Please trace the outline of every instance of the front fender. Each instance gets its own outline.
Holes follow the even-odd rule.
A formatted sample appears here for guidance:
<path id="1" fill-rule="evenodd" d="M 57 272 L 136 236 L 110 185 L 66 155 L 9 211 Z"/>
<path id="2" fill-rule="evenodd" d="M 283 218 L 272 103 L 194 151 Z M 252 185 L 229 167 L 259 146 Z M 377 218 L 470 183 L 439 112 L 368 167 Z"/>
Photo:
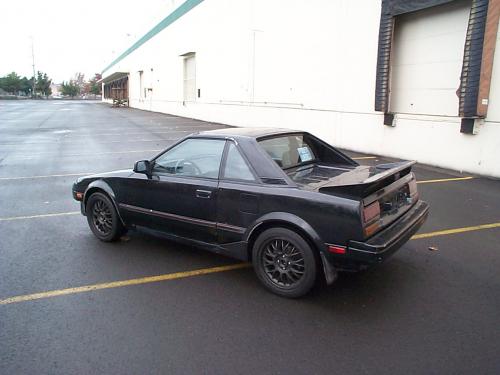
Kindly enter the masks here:
<path id="1" fill-rule="evenodd" d="M 109 196 L 119 217 L 121 222 L 125 225 L 124 221 L 122 218 L 116 202 L 116 196 L 113 190 L 108 183 L 103 180 L 95 180 L 88 185 L 85 191 L 83 200 L 82 201 L 82 213 L 84 213 L 86 204 L 90 195 L 94 192 L 99 190 L 105 192 Z"/>
<path id="2" fill-rule="evenodd" d="M 318 234 L 306 221 L 299 217 L 293 214 L 284 212 L 274 212 L 263 215 L 259 218 L 250 225 L 244 234 L 244 241 L 248 241 L 256 229 L 263 224 L 272 222 L 288 224 L 298 227 L 307 234 L 314 243 L 319 251 L 324 252 L 325 250 L 325 243 Z"/>
<path id="3" fill-rule="evenodd" d="M 88 185 L 85 191 L 84 196 L 83 202 L 86 204 L 88 198 L 94 190 L 101 190 L 105 192 L 112 200 L 115 205 L 115 201 L 116 197 L 115 194 L 113 190 L 109 185 L 109 184 L 102 180 L 95 180 Z"/>

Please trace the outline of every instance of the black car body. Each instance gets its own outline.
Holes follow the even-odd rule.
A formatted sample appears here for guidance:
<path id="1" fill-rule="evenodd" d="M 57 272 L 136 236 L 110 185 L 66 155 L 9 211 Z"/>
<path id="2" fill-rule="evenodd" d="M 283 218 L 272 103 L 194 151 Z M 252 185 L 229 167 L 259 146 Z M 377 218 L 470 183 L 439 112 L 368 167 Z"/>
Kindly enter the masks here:
<path id="1" fill-rule="evenodd" d="M 88 201 L 92 194 L 99 192 L 109 198 L 123 228 L 145 227 L 162 233 L 170 238 L 198 245 L 213 251 L 246 261 L 251 260 L 256 241 L 263 232 L 271 228 L 284 228 L 299 235 L 311 249 L 328 282 L 333 282 L 338 270 L 355 271 L 384 260 L 404 244 L 422 225 L 428 215 L 428 205 L 418 198 L 415 176 L 411 171 L 413 162 L 402 162 L 369 166 L 363 166 L 333 147 L 308 133 L 268 128 L 230 128 L 191 134 L 149 161 L 137 162 L 133 170 L 124 170 L 79 178 L 73 186 L 73 197 L 80 201 L 82 214 L 89 215 Z M 105 222 L 105 216 L 95 214 L 94 223 Z"/>

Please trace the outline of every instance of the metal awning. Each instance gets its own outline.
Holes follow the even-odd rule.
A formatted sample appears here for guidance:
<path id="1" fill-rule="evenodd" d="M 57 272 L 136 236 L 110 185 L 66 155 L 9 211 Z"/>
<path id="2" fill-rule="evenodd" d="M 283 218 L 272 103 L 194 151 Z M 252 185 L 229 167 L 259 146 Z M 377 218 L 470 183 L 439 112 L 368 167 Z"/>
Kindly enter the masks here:
<path id="1" fill-rule="evenodd" d="M 130 74 L 127 72 L 114 72 L 114 73 L 99 80 L 97 83 L 108 83 L 124 78 L 128 76 Z"/>

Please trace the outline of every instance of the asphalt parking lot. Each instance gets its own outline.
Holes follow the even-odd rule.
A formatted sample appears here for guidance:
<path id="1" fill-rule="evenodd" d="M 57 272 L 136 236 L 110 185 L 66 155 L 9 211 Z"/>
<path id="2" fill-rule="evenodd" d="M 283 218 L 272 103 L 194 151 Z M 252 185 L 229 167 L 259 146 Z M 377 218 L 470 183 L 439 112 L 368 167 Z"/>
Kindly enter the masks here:
<path id="1" fill-rule="evenodd" d="M 271 294 L 261 287 L 251 269 L 231 259 L 134 232 L 118 243 L 100 243 L 92 234 L 71 195 L 71 184 L 80 175 L 132 167 L 134 161 L 147 158 L 192 131 L 218 128 L 223 125 L 89 102 L 69 101 L 0 101 L 0 374 L 43 374 L 163 374 L 174 373 L 197 374 L 321 374 L 332 373 L 483 374 L 500 373 L 500 181 L 416 165 L 420 195 L 431 205 L 431 215 L 422 230 L 387 263 L 359 274 L 344 274 L 330 287 L 318 286 L 309 297 L 291 301 Z M 379 163 L 387 159 L 352 153 L 361 163 Z"/>

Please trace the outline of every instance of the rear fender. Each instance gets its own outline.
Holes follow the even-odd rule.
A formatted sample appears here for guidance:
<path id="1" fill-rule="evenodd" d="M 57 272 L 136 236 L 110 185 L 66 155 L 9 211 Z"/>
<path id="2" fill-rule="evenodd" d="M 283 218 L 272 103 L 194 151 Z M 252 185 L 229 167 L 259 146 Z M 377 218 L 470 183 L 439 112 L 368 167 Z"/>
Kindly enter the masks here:
<path id="1" fill-rule="evenodd" d="M 284 212 L 273 212 L 265 215 L 256 220 L 253 224 L 249 226 L 244 235 L 244 241 L 249 241 L 252 235 L 261 225 L 272 222 L 276 222 L 279 226 L 279 222 L 293 226 L 299 227 L 302 231 L 306 233 L 313 242 L 315 246 L 319 251 L 324 252 L 325 250 L 325 244 L 320 237 L 316 231 L 304 220 L 296 215 Z"/>
<path id="2" fill-rule="evenodd" d="M 254 224 L 249 227 L 244 236 L 244 241 L 248 243 L 253 234 L 259 227 L 268 223 L 275 223 L 279 226 L 280 223 L 290 226 L 299 227 L 309 238 L 313 243 L 318 251 L 319 251 L 318 256 L 323 268 L 323 274 L 328 285 L 332 284 L 337 279 L 337 273 L 335 269 L 328 261 L 325 255 L 326 253 L 326 246 L 324 242 L 313 228 L 303 219 L 293 214 L 282 212 L 273 212 L 265 215 L 258 219 Z"/>

